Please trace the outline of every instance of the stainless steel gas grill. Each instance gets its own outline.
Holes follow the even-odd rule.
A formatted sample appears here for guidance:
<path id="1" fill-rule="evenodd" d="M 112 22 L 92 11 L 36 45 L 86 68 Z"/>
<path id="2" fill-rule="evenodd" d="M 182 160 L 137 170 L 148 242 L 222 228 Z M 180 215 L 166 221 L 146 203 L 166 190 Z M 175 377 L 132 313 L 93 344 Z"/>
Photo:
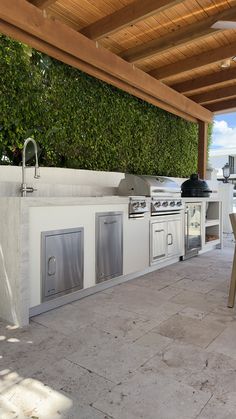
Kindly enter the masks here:
<path id="1" fill-rule="evenodd" d="M 140 199 L 140 197 L 151 197 L 151 216 L 158 216 L 179 213 L 183 208 L 183 203 L 181 199 L 181 187 L 174 181 L 168 177 L 154 176 L 138 175 L 126 174 L 124 179 L 121 180 L 119 187 L 119 195 L 127 195 L 131 197 L 130 199 L 129 212 L 130 216 L 135 208 L 142 211 L 142 205 L 146 208 L 144 204 L 145 199 Z"/>
<path id="2" fill-rule="evenodd" d="M 119 195 L 127 195 L 130 197 L 129 210 L 129 217 L 136 218 L 144 215 L 143 210 L 148 208 L 144 201 L 147 201 L 149 214 L 151 215 L 149 223 L 150 256 L 150 265 L 152 265 L 168 259 L 178 260 L 184 253 L 184 249 L 183 212 L 184 206 L 181 197 L 181 188 L 176 182 L 169 178 L 158 176 L 142 176 L 126 174 L 124 179 L 121 180 L 119 187 Z"/>
<path id="3" fill-rule="evenodd" d="M 149 207 L 147 201 L 148 200 L 143 197 L 130 197 L 129 204 L 129 218 L 142 218 L 146 212 L 149 212 Z"/>
<path id="4" fill-rule="evenodd" d="M 153 197 L 152 199 L 151 206 L 151 214 L 152 216 L 164 214 L 165 215 L 176 213 L 183 209 L 183 204 L 181 199 L 175 199 L 171 198 L 163 200 L 161 200 L 158 198 Z"/>

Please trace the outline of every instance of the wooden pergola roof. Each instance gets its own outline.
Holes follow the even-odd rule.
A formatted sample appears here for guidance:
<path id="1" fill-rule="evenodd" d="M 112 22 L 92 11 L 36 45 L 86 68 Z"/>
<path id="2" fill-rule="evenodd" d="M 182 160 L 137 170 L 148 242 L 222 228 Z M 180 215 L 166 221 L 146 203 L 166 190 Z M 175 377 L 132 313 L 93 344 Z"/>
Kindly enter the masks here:
<path id="1" fill-rule="evenodd" d="M 130 76 L 136 78 L 137 83 L 132 83 L 121 76 L 118 83 L 111 79 L 118 76 L 106 68 L 107 78 L 99 72 L 104 70 L 99 63 L 95 66 L 99 71 L 93 71 L 81 63 L 80 68 L 96 76 L 127 90 L 127 83 L 130 87 L 129 92 L 141 96 L 149 101 L 186 118 L 209 121 L 211 117 L 209 110 L 213 112 L 236 109 L 236 63 L 233 59 L 236 55 L 236 30 L 222 30 L 211 28 L 217 20 L 236 20 L 236 0 L 230 0 L 81 0 L 0 0 L 0 30 L 25 41 L 52 55 L 52 46 L 62 51 L 57 51 L 57 58 L 67 61 L 63 53 L 71 54 L 71 64 L 75 65 L 72 58 L 79 59 L 88 65 L 91 60 L 79 52 L 80 46 L 87 48 L 87 55 L 94 56 L 94 47 L 99 51 L 102 62 L 110 61 L 112 67 L 116 67 L 117 73 L 130 72 Z M 54 38 L 48 38 L 48 34 L 43 32 L 45 27 L 54 27 Z M 66 50 L 61 43 L 62 37 L 69 45 L 78 49 L 76 54 L 70 48 Z M 222 69 L 220 65 L 224 59 L 230 59 L 230 68 Z M 152 95 L 148 89 L 143 89 L 140 76 L 145 84 L 151 84 Z M 162 90 L 159 96 L 155 89 Z M 71 27 L 73 31 L 65 31 Z M 89 39 L 93 42 L 85 44 Z M 182 94 L 176 96 L 175 91 Z M 172 89 L 165 89 L 165 85 Z"/>
<path id="2" fill-rule="evenodd" d="M 57 0 L 0 0 L 0 32 L 4 33 L 31 45 L 35 48 L 151 103 L 186 119 L 205 124 L 212 120 L 213 112 L 220 112 L 228 110 L 236 110 L 236 57 L 236 30 L 220 30 L 211 27 L 215 22 L 221 20 L 229 20 L 236 21 L 236 0 Z M 230 68 L 222 69 L 221 62 L 230 58 Z M 204 124 L 200 130 L 201 135 L 206 136 Z"/>

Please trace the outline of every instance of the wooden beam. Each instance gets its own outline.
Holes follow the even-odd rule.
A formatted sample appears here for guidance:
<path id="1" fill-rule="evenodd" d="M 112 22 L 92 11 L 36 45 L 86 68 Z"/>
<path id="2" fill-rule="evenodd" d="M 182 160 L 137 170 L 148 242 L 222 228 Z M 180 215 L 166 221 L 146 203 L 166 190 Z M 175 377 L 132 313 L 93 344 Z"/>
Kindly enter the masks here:
<path id="1" fill-rule="evenodd" d="M 218 47 L 218 48 L 190 57 L 186 59 L 175 62 L 151 71 L 148 73 L 153 77 L 160 79 L 166 79 L 169 77 L 204 66 L 220 61 L 225 59 L 230 58 L 235 55 L 236 47 L 236 41 L 235 41 L 227 45 Z"/>
<path id="2" fill-rule="evenodd" d="M 159 54 L 170 50 L 176 47 L 176 46 L 180 46 L 213 33 L 220 31 L 211 27 L 214 23 L 219 20 L 229 20 L 236 15 L 236 7 L 231 8 L 223 11 L 224 12 L 217 13 L 203 20 L 174 31 L 160 38 L 152 40 L 148 42 L 134 47 L 127 50 L 123 52 L 120 56 L 130 62 L 136 62 L 145 59 L 150 56 Z"/>
<path id="3" fill-rule="evenodd" d="M 182 2 L 184 0 L 137 0 L 133 2 L 109 15 L 104 17 L 81 30 L 80 32 L 89 38 L 95 40 L 101 39 L 126 27 L 134 24 L 141 20 L 143 20 L 155 14 L 163 11 L 177 4 Z"/>
<path id="4" fill-rule="evenodd" d="M 205 179 L 206 175 L 207 158 L 207 154 L 208 134 L 208 126 L 207 122 L 199 121 L 198 140 L 198 172 L 201 179 Z"/>
<path id="5" fill-rule="evenodd" d="M 185 93 L 195 91 L 202 88 L 207 88 L 211 86 L 227 82 L 235 79 L 236 81 L 236 68 L 232 68 L 230 69 L 222 70 L 216 73 L 210 74 L 205 76 L 201 76 L 195 79 L 193 79 L 173 84 L 169 86 L 180 92 Z"/>
<path id="6" fill-rule="evenodd" d="M 41 9 L 45 9 L 49 7 L 57 1 L 58 0 L 30 0 L 31 3 L 37 7 Z"/>
<path id="7" fill-rule="evenodd" d="M 151 77 L 147 74 L 131 65 L 114 54 L 102 48 L 98 48 L 95 42 L 88 39 L 79 33 L 58 21 L 50 19 L 40 10 L 24 0 L 11 0 L 11 6 L 10 10 L 8 0 L 1 0 L 0 15 L 0 19 L 14 28 L 20 29 L 41 41 L 60 50 L 61 54 L 61 60 L 64 61 L 63 57 L 69 55 L 74 59 L 78 60 L 82 65 L 90 68 L 90 71 L 95 71 L 98 77 L 109 83 L 111 79 L 118 84 L 121 82 L 132 88 L 132 91 L 140 92 L 145 95 L 159 101 L 159 103 L 172 109 L 172 113 L 180 112 L 191 117 L 207 121 L 211 121 L 213 115 L 209 111 Z"/>
<path id="8" fill-rule="evenodd" d="M 205 108 L 210 110 L 212 112 L 219 112 L 234 109 L 232 108 L 236 109 L 236 96 L 235 98 L 221 101 L 205 105 Z"/>
<path id="9" fill-rule="evenodd" d="M 203 104 L 211 102 L 214 102 L 218 100 L 222 100 L 228 98 L 236 96 L 236 85 L 231 85 L 233 86 L 224 87 L 199 94 L 193 95 L 190 98 L 196 102 L 199 103 Z"/>

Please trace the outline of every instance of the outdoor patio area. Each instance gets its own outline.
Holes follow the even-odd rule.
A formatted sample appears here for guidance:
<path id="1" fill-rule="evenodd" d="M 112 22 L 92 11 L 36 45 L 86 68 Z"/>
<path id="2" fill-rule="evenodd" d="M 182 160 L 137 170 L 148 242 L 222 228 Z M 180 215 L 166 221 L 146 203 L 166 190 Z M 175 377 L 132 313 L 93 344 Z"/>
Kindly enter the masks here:
<path id="1" fill-rule="evenodd" d="M 236 324 L 235 309 L 227 309 L 227 297 L 233 253 L 233 241 L 229 236 L 223 250 L 217 250 L 168 267 L 33 318 L 28 328 L 16 329 L 1 323 L 0 344 L 1 382 L 0 419 L 26 418 L 53 419 L 59 418 L 74 419 L 136 419 L 140 418 L 153 419 L 227 419 L 235 419 L 236 399 Z"/>

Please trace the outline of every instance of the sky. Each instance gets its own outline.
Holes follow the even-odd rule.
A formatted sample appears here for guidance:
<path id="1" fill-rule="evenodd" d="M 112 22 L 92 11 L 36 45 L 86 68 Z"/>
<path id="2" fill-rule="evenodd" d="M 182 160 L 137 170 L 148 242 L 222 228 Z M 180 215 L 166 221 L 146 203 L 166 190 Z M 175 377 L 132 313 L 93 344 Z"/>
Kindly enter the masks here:
<path id="1" fill-rule="evenodd" d="M 234 148 L 236 148 L 236 112 L 225 114 L 220 115 L 216 115 L 214 119 L 213 131 L 212 140 L 211 150 Z"/>

